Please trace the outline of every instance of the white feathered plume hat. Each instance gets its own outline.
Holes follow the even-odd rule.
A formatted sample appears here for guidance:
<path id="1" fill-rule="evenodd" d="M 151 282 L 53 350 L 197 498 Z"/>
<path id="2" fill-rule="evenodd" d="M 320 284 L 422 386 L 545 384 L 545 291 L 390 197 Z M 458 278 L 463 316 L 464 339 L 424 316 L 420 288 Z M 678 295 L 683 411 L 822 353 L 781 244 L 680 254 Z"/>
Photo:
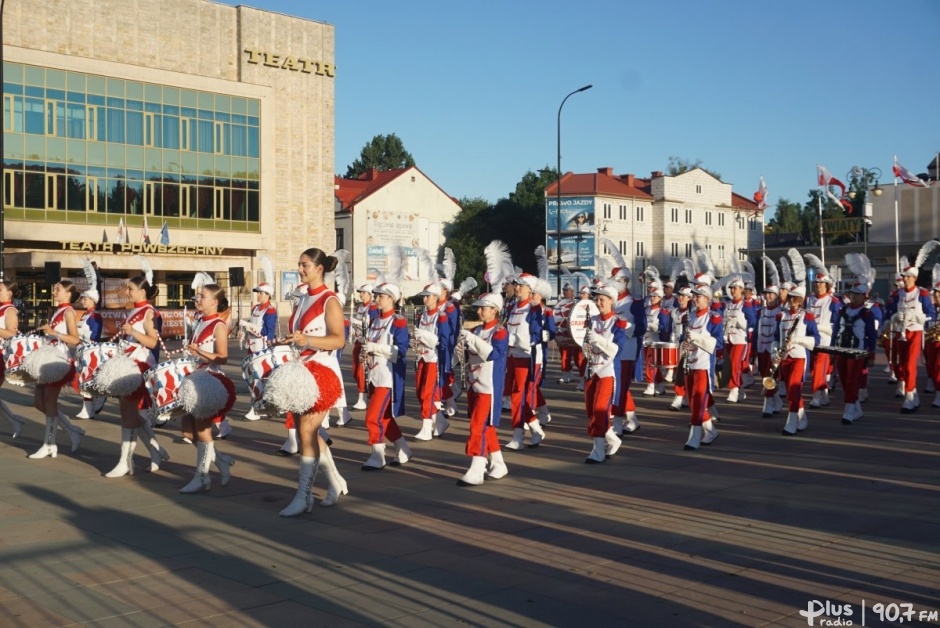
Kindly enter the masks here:
<path id="1" fill-rule="evenodd" d="M 337 259 L 337 264 L 333 272 L 336 288 L 335 293 L 344 307 L 351 289 L 351 276 L 349 266 L 351 255 L 346 249 L 338 249 L 331 254 Z"/>
<path id="2" fill-rule="evenodd" d="M 814 271 L 813 283 L 825 283 L 831 287 L 834 283 L 834 279 L 832 275 L 827 269 L 825 265 L 820 258 L 813 254 L 807 253 L 805 257 L 810 266 Z"/>
<path id="3" fill-rule="evenodd" d="M 191 287 L 194 293 L 198 293 L 206 284 L 214 284 L 215 280 L 212 276 L 205 272 L 199 271 L 194 277 Z"/>
<path id="4" fill-rule="evenodd" d="M 440 283 L 443 288 L 449 292 L 454 292 L 454 283 L 456 275 L 456 258 L 451 248 L 445 248 L 443 254 L 443 259 L 442 263 L 438 265 L 438 269 L 441 273 Z"/>
<path id="5" fill-rule="evenodd" d="M 259 283 L 251 291 L 258 292 L 267 294 L 272 297 L 274 296 L 274 280 L 275 282 L 272 260 L 268 257 L 263 255 L 258 257 L 259 267 Z"/>
<path id="6" fill-rule="evenodd" d="M 780 280 L 777 268 L 772 259 L 765 255 L 761 257 L 766 269 L 763 293 L 771 293 L 779 295 L 780 293 Z"/>
<path id="7" fill-rule="evenodd" d="M 913 265 L 907 265 L 902 262 L 901 267 L 901 272 L 903 276 L 907 276 L 918 277 L 920 267 L 924 266 L 932 253 L 940 246 L 940 241 L 934 240 L 930 240 L 922 246 L 917 256 Z"/>
<path id="8" fill-rule="evenodd" d="M 616 265 L 611 269 L 610 278 L 625 284 L 629 283 L 632 276 L 631 270 L 620 251 L 619 247 L 611 239 L 605 238 L 600 241 L 606 249 L 609 255 L 613 257 Z"/>
<path id="9" fill-rule="evenodd" d="M 515 270 L 508 247 L 506 244 L 499 240 L 493 240 L 484 250 L 484 254 L 486 261 L 486 267 L 485 280 L 492 286 L 498 288 L 511 281 L 515 275 Z"/>
<path id="10" fill-rule="evenodd" d="M 419 277 L 423 266 L 426 282 L 422 290 L 415 296 L 435 296 L 440 297 L 442 294 L 442 285 L 441 280 L 438 275 L 437 269 L 432 259 L 428 250 L 423 248 L 416 248 L 419 266 Z"/>
<path id="11" fill-rule="evenodd" d="M 97 273 L 91 261 L 87 258 L 82 260 L 82 263 L 85 276 L 88 281 L 89 287 L 79 295 L 80 297 L 91 298 L 96 304 L 99 302 L 100 296 L 97 289 L 98 281 Z"/>
<path id="12" fill-rule="evenodd" d="M 154 277 L 153 270 L 147 258 L 142 255 L 136 255 L 137 259 L 142 271 L 142 273 L 147 282 L 150 286 L 154 286 Z"/>
<path id="13" fill-rule="evenodd" d="M 549 280 L 548 260 L 546 250 L 543 245 L 539 245 L 534 252 L 536 258 L 537 268 L 537 275 L 538 277 L 534 291 L 540 295 L 545 300 L 552 298 L 553 294 L 552 284 Z"/>
<path id="14" fill-rule="evenodd" d="M 852 253 L 845 256 L 846 265 L 850 272 L 856 277 L 856 281 L 850 289 L 851 292 L 862 294 L 868 294 L 872 288 L 876 274 L 867 255 Z M 938 268 L 936 265 L 934 269 L 934 275 L 936 278 Z"/>
<path id="15" fill-rule="evenodd" d="M 375 286 L 373 290 L 373 294 L 383 294 L 392 297 L 393 301 L 398 302 L 401 298 L 402 294 L 401 289 L 401 283 L 404 277 L 404 269 L 405 253 L 402 245 L 392 245 L 387 248 L 388 266 L 386 272 L 379 274 L 376 279 Z"/>

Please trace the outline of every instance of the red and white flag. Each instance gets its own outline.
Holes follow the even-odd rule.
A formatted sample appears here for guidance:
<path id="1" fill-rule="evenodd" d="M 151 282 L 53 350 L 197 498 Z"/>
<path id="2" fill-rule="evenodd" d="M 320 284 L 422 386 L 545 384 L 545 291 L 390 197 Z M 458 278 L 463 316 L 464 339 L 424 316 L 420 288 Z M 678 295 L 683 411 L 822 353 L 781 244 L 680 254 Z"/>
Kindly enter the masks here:
<path id="1" fill-rule="evenodd" d="M 894 159 L 893 172 L 894 176 L 901 179 L 906 183 L 916 186 L 923 187 L 928 187 L 928 184 L 912 173 L 897 161 L 896 155 Z"/>
<path id="2" fill-rule="evenodd" d="M 148 225 L 147 220 L 145 215 L 143 219 L 143 226 L 141 234 L 142 242 L 144 244 L 151 244 Z"/>
<path id="3" fill-rule="evenodd" d="M 824 186 L 828 189 L 829 186 L 836 186 L 840 188 L 843 198 L 845 195 L 846 187 L 843 182 L 831 175 L 831 173 L 824 167 L 820 165 L 817 165 L 818 173 L 818 186 Z"/>
<path id="4" fill-rule="evenodd" d="M 117 235 L 115 239 L 115 243 L 120 244 L 125 244 L 125 231 L 124 227 L 123 218 L 121 218 L 119 222 L 118 230 L 117 231 Z"/>
<path id="5" fill-rule="evenodd" d="M 753 199 L 758 204 L 758 209 L 762 210 L 766 209 L 767 205 L 767 198 L 768 190 L 763 177 L 760 177 L 760 182 L 758 191 L 754 193 Z"/>

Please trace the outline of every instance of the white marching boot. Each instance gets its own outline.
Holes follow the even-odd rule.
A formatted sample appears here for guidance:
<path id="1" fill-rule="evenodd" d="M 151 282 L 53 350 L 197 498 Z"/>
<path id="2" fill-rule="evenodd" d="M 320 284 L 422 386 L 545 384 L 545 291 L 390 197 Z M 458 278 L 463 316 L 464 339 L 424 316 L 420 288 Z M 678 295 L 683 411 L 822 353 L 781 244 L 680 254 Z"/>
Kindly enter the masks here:
<path id="1" fill-rule="evenodd" d="M 385 458 L 385 451 L 386 445 L 383 443 L 372 445 L 372 454 L 363 465 L 361 468 L 364 471 L 374 471 L 384 468 L 386 463 Z"/>
<path id="2" fill-rule="evenodd" d="M 543 405 L 536 409 L 538 418 L 542 424 L 546 424 L 551 422 L 551 416 L 547 405 Z"/>
<path id="3" fill-rule="evenodd" d="M 288 506 L 278 513 L 282 517 L 293 517 L 311 511 L 314 504 L 314 500 L 311 489 L 314 482 L 318 466 L 318 459 L 313 457 L 301 456 L 300 465 L 298 487 L 295 496 Z"/>
<path id="4" fill-rule="evenodd" d="M 349 412 L 348 407 L 344 407 L 340 409 L 339 414 L 340 415 L 336 423 L 337 427 L 341 427 L 348 426 L 352 422 L 352 418 Z"/>
<path id="5" fill-rule="evenodd" d="M 71 444 L 71 452 L 76 452 L 80 445 L 82 438 L 85 434 L 85 430 L 74 426 L 70 422 L 60 410 L 56 418 L 58 423 L 63 429 L 67 431 Z"/>
<path id="6" fill-rule="evenodd" d="M 102 396 L 98 396 L 93 398 L 93 403 L 94 415 L 99 414 L 102 410 L 106 402 L 106 397 Z"/>
<path id="7" fill-rule="evenodd" d="M 20 433 L 25 422 L 25 420 L 12 412 L 12 411 L 6 403 L 0 400 L 0 409 L 9 422 L 12 433 L 12 438 L 16 438 Z"/>
<path id="8" fill-rule="evenodd" d="M 513 431 L 513 438 L 509 442 L 504 445 L 507 449 L 515 450 L 519 450 L 523 449 L 524 445 L 524 428 L 515 428 Z"/>
<path id="9" fill-rule="evenodd" d="M 393 446 L 397 449 L 394 456 L 390 463 L 393 466 L 398 466 L 409 462 L 413 456 L 413 454 L 404 437 L 402 437 L 393 442 Z"/>
<path id="10" fill-rule="evenodd" d="M 214 453 L 214 444 L 210 442 L 204 442 L 200 441 L 196 443 L 197 451 L 196 466 L 194 476 L 190 482 L 179 490 L 180 494 L 188 494 L 211 490 L 211 480 L 209 474 L 209 466 Z"/>
<path id="11" fill-rule="evenodd" d="M 741 395 L 739 388 L 731 388 L 727 397 L 727 401 L 730 403 L 738 403 Z"/>
<path id="12" fill-rule="evenodd" d="M 358 410 L 363 410 L 367 408 L 367 400 L 366 393 L 360 391 L 357 402 L 351 407 Z"/>
<path id="13" fill-rule="evenodd" d="M 449 428 L 450 424 L 445 415 L 445 411 L 439 410 L 436 414 L 433 423 L 432 435 L 435 437 L 441 437 Z"/>
<path id="14" fill-rule="evenodd" d="M 297 437 L 296 428 L 290 428 L 285 441 L 277 453 L 283 456 L 289 456 L 298 453 L 299 447 Z"/>
<path id="15" fill-rule="evenodd" d="M 716 421 L 720 421 L 720 417 L 717 405 L 713 405 L 706 408 L 710 418 Z"/>
<path id="16" fill-rule="evenodd" d="M 457 411 L 456 402 L 455 404 L 456 394 L 449 399 L 445 400 L 444 405 L 444 412 L 447 417 L 452 417 L 456 415 Z"/>
<path id="17" fill-rule="evenodd" d="M 917 394 L 913 391 L 909 392 L 906 392 L 904 396 L 904 401 L 900 413 L 905 414 L 916 412 L 918 405 L 915 395 Z"/>
<path id="18" fill-rule="evenodd" d="M 612 428 L 617 436 L 622 436 L 624 429 L 624 416 L 614 416 L 612 420 Z"/>
<path id="19" fill-rule="evenodd" d="M 676 395 L 672 402 L 669 406 L 669 410 L 674 411 L 680 411 L 682 407 L 684 396 Z"/>
<path id="20" fill-rule="evenodd" d="M 851 425 L 859 418 L 860 418 L 857 414 L 857 407 L 856 403 L 846 403 L 842 417 L 841 423 L 844 425 Z"/>
<path id="21" fill-rule="evenodd" d="M 640 429 L 640 423 L 636 416 L 636 411 L 627 411 L 622 434 L 632 434 Z"/>
<path id="22" fill-rule="evenodd" d="M 220 484 L 224 487 L 228 485 L 231 479 L 231 467 L 235 465 L 236 461 L 232 456 L 220 452 L 215 448 L 213 443 L 211 461 L 214 463 L 220 474 Z"/>
<path id="23" fill-rule="evenodd" d="M 46 417 L 46 420 L 43 445 L 35 452 L 27 457 L 31 459 L 41 459 L 47 457 L 51 457 L 55 458 L 57 455 L 57 447 L 55 443 L 56 427 L 56 417 Z"/>
<path id="24" fill-rule="evenodd" d="M 660 382 L 655 384 L 654 391 L 655 396 L 660 396 L 665 394 L 665 382 Z"/>
<path id="25" fill-rule="evenodd" d="M 116 466 L 110 471 L 105 474 L 105 477 L 110 478 L 122 477 L 126 475 L 133 475 L 134 471 L 133 455 L 137 442 L 137 428 L 127 428 L 121 427 L 121 448 L 119 460 Z"/>
<path id="26" fill-rule="evenodd" d="M 798 422 L 799 420 L 798 413 L 794 412 L 789 412 L 787 418 L 785 425 L 782 430 L 782 435 L 787 436 L 791 436 L 796 435 Z"/>
<path id="27" fill-rule="evenodd" d="M 489 464 L 485 475 L 486 479 L 494 480 L 498 480 L 504 477 L 508 474 L 508 469 L 503 458 L 501 451 L 496 451 L 489 454 L 488 459 Z"/>
<path id="28" fill-rule="evenodd" d="M 609 428 L 605 435 L 605 456 L 610 457 L 614 456 L 622 445 L 622 440 L 614 433 L 613 428 Z"/>
<path id="29" fill-rule="evenodd" d="M 154 472 L 158 471 L 162 463 L 168 461 L 170 457 L 166 449 L 160 445 L 155 436 L 149 417 L 141 414 L 141 422 L 140 429 L 143 433 L 143 441 L 149 452 L 151 459 L 150 472 Z"/>
<path id="30" fill-rule="evenodd" d="M 422 419 L 422 426 L 418 433 L 414 435 L 415 440 L 426 441 L 432 440 L 433 436 L 433 426 L 434 420 L 430 418 Z"/>
<path id="31" fill-rule="evenodd" d="M 689 436 L 684 447 L 685 450 L 698 450 L 702 442 L 703 428 L 701 425 L 692 425 L 690 431 Z"/>
<path id="32" fill-rule="evenodd" d="M 256 421 L 261 419 L 261 417 L 256 411 L 254 405 L 251 405 L 248 413 L 244 416 L 245 420 L 252 421 Z"/>
<path id="33" fill-rule="evenodd" d="M 231 424 L 228 419 L 229 418 L 224 418 L 221 422 L 217 423 L 213 423 L 213 426 L 216 426 L 218 431 L 217 438 L 223 440 L 227 438 L 232 432 L 232 428 Z"/>
<path id="34" fill-rule="evenodd" d="M 537 418 L 532 421 L 528 422 L 527 425 L 531 432 L 530 442 L 529 447 L 532 448 L 538 447 L 545 437 L 545 433 L 538 419 Z"/>
<path id="35" fill-rule="evenodd" d="M 783 402 L 779 391 L 774 394 L 773 399 L 773 411 L 772 409 L 773 414 L 777 414 L 781 412 L 783 408 Z"/>
<path id="36" fill-rule="evenodd" d="M 932 404 L 932 407 L 939 408 L 940 408 L 940 391 L 937 391 L 936 396 L 935 394 L 935 399 Z M 860 400 L 861 402 L 861 397 Z"/>
<path id="37" fill-rule="evenodd" d="M 801 407 L 797 413 L 797 431 L 801 432 L 806 430 L 808 426 L 808 420 L 806 412 L 805 407 Z"/>
<path id="38" fill-rule="evenodd" d="M 773 397 L 764 397 L 764 400 L 762 410 L 762 417 L 767 418 L 771 417 L 774 411 L 774 406 Z"/>
<path id="39" fill-rule="evenodd" d="M 645 396 L 654 396 L 656 392 L 656 388 L 654 383 L 649 383 L 642 393 Z"/>
<path id="40" fill-rule="evenodd" d="M 605 454 L 606 444 L 605 437 L 593 437 L 593 447 L 591 452 L 585 460 L 585 464 L 597 464 L 605 462 L 606 458 L 606 452 Z"/>
<path id="41" fill-rule="evenodd" d="M 701 445 L 711 445 L 718 437 L 719 433 L 712 420 L 703 421 L 702 428 L 702 432 Z"/>
<path id="42" fill-rule="evenodd" d="M 328 489 L 327 496 L 318 504 L 322 507 L 330 507 L 335 505 L 341 495 L 348 495 L 348 489 L 347 482 L 340 474 L 336 466 L 330 448 L 322 449 L 319 464 L 322 468 L 326 477 L 328 485 Z"/>
<path id="43" fill-rule="evenodd" d="M 82 397 L 82 407 L 78 414 L 75 415 L 74 419 L 89 419 L 93 417 L 95 413 L 94 408 L 94 403 L 93 399 Z"/>
<path id="44" fill-rule="evenodd" d="M 484 484 L 487 461 L 486 457 L 480 456 L 473 456 L 471 462 L 470 466 L 466 473 L 457 481 L 457 485 L 462 487 L 469 486 L 478 486 Z"/>

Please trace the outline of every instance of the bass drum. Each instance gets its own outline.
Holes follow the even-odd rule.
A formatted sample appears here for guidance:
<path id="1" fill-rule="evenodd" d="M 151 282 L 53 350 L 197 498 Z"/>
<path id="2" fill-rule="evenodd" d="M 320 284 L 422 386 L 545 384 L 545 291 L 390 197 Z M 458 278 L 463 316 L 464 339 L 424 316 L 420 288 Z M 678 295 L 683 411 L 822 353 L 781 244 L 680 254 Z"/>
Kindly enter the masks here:
<path id="1" fill-rule="evenodd" d="M 582 347 L 586 333 L 591 317 L 599 315 L 599 311 L 595 303 L 591 300 L 581 300 L 575 303 L 568 316 L 568 332 L 570 336 L 571 346 L 579 349 Z"/>
<path id="2" fill-rule="evenodd" d="M 573 301 L 568 301 L 555 308 L 553 312 L 556 326 L 556 332 L 555 341 L 558 346 L 566 348 L 576 348 L 577 346 L 571 335 L 569 316 L 574 303 Z"/>

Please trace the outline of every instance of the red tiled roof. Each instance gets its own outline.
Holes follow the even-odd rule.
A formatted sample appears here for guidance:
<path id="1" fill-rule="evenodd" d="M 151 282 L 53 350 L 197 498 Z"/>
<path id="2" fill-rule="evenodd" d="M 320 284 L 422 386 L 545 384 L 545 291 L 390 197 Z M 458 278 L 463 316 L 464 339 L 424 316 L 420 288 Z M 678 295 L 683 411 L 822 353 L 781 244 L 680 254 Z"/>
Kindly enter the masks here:
<path id="1" fill-rule="evenodd" d="M 393 169 L 385 171 L 380 171 L 375 168 L 365 172 L 356 179 L 346 179 L 339 177 L 334 177 L 334 195 L 340 201 L 343 211 L 350 211 L 354 204 L 360 200 L 372 194 L 402 174 L 409 169 Z"/>
<path id="2" fill-rule="evenodd" d="M 741 209 L 749 211 L 758 211 L 758 207 L 757 203 L 750 199 L 734 192 L 732 192 L 731 206 L 736 209 Z"/>
<path id="3" fill-rule="evenodd" d="M 565 173 L 561 179 L 561 194 L 569 196 L 577 195 L 594 196 L 601 195 L 652 200 L 649 180 L 632 177 L 632 175 L 614 176 L 611 169 L 601 169 L 605 172 L 583 174 Z M 558 182 L 554 182 L 545 188 L 546 196 L 550 197 L 558 194 Z"/>

